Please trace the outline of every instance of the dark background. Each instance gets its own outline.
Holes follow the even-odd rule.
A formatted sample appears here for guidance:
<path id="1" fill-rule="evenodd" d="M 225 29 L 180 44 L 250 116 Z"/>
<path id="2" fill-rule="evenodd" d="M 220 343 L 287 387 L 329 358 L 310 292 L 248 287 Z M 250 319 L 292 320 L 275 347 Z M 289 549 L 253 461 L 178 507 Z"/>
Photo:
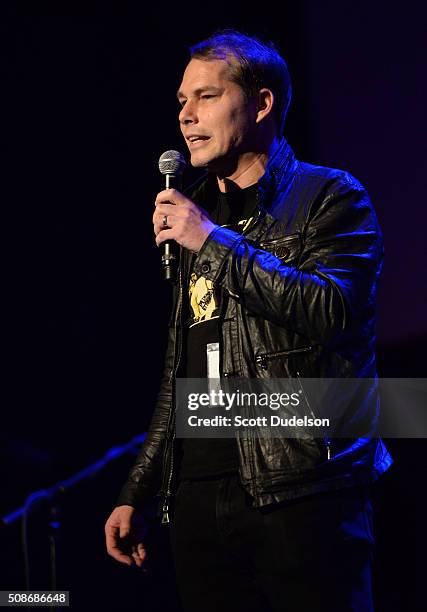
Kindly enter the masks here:
<path id="1" fill-rule="evenodd" d="M 9 117 L 17 122 L 15 143 L 21 155 L 19 182 L 29 194 L 30 217 L 19 208 L 25 239 L 15 280 L 20 290 L 9 362 L 20 372 L 2 412 L 0 516 L 21 505 L 30 492 L 53 484 L 101 457 L 111 446 L 121 444 L 145 430 L 160 382 L 170 291 L 162 279 L 158 251 L 153 242 L 151 218 L 155 194 L 163 187 L 156 166 L 161 152 L 174 147 L 186 152 L 178 129 L 175 93 L 188 58 L 187 48 L 218 27 L 234 27 L 273 40 L 289 65 L 295 94 L 284 133 L 300 160 L 349 170 L 368 188 L 385 235 L 386 259 L 379 303 L 378 354 L 381 377 L 425 377 L 426 306 L 424 177 L 425 173 L 425 89 L 424 8 L 411 2 L 394 8 L 388 3 L 348 2 L 303 0 L 248 8 L 247 4 L 185 2 L 174 7 L 157 4 L 114 7 L 106 2 L 99 11 L 80 10 L 72 3 L 47 3 L 13 9 L 0 27 L 7 37 L 5 77 L 18 94 Z M 175 610 L 173 584 L 163 532 L 152 531 L 152 567 L 145 576 L 121 566 L 105 555 L 102 529 L 134 457 L 128 454 L 61 499 L 62 537 L 58 567 L 58 588 L 70 589 L 73 609 L 118 609 Z M 377 545 L 375 584 L 378 611 L 418 609 L 417 574 L 421 568 L 416 549 L 422 530 L 426 440 L 389 440 L 395 463 L 378 485 L 375 498 Z M 25 589 L 19 524 L 1 530 L 1 589 Z M 29 518 L 32 588 L 49 588 L 46 508 Z M 198 175 L 190 170 L 187 181 Z"/>

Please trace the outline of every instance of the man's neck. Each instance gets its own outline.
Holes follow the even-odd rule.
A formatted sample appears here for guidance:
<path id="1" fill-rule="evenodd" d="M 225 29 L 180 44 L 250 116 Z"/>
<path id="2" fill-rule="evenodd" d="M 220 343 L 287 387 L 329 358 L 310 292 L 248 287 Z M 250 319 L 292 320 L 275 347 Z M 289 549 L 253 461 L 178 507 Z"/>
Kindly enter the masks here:
<path id="1" fill-rule="evenodd" d="M 257 153 L 251 152 L 245 153 L 240 156 L 237 167 L 233 173 L 228 176 L 222 177 L 217 176 L 218 186 L 222 193 L 239 189 L 243 189 L 257 183 L 260 178 L 264 175 L 266 167 L 270 158 L 274 155 L 279 145 L 279 141 L 275 138 L 266 152 L 261 152 Z"/>

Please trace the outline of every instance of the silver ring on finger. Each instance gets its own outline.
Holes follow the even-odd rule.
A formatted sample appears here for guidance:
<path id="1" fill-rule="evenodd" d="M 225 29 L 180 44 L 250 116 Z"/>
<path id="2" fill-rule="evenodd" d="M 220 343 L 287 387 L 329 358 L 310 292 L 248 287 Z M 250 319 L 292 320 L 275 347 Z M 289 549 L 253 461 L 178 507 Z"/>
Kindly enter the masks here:
<path id="1" fill-rule="evenodd" d="M 162 222 L 164 227 L 167 227 L 168 225 L 168 219 L 167 215 L 164 215 L 163 218 Z"/>

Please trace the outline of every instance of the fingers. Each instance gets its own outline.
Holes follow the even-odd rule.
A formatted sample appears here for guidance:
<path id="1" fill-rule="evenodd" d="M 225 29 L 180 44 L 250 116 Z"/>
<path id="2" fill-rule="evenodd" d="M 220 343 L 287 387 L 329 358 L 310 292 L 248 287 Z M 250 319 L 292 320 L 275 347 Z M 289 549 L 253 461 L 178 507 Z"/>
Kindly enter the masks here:
<path id="1" fill-rule="evenodd" d="M 106 537 L 106 546 L 108 554 L 118 561 L 127 565 L 132 565 L 132 557 L 124 552 L 120 547 L 119 534 L 119 528 L 110 526 L 105 529 Z"/>
<path id="2" fill-rule="evenodd" d="M 168 204 L 156 204 L 154 214 L 160 214 L 162 215 L 167 214 L 168 216 L 172 214 L 178 214 L 182 213 L 185 207 L 183 206 L 179 208 L 176 207 L 176 205 Z"/>
<path id="3" fill-rule="evenodd" d="M 163 230 L 159 232 L 156 236 L 155 243 L 156 241 L 157 246 L 160 246 L 164 241 L 171 240 L 176 238 L 176 232 L 172 229 L 163 229 Z"/>
<path id="4" fill-rule="evenodd" d="M 175 189 L 169 189 L 158 192 L 155 203 L 156 205 L 162 203 L 169 203 L 173 205 L 180 204 L 184 202 L 189 201 L 182 193 Z"/>
<path id="5" fill-rule="evenodd" d="M 161 232 L 162 232 L 166 229 L 170 229 L 180 222 L 187 222 L 191 220 L 195 221 L 195 211 L 189 206 L 183 204 L 178 207 L 176 205 L 168 204 L 156 204 L 156 206 L 153 215 L 154 232 L 156 236 Z M 164 221 L 165 215 L 167 218 L 167 226 L 165 226 Z"/>
<path id="6" fill-rule="evenodd" d="M 135 512 L 134 507 L 124 505 L 116 508 L 109 517 L 105 525 L 106 548 L 109 555 L 119 562 L 131 566 L 135 566 L 141 568 L 146 559 L 147 554 L 142 541 L 145 527 L 142 516 Z"/>
<path id="7" fill-rule="evenodd" d="M 171 227 L 172 215 L 177 219 L 179 217 L 185 217 L 188 213 L 188 209 L 193 203 L 178 191 L 174 189 L 161 191 L 157 196 L 155 202 L 155 209 L 153 215 L 154 232 L 156 236 L 161 231 L 165 229 L 163 221 L 165 214 L 168 218 L 168 226 Z M 180 206 L 176 207 L 178 203 Z"/>
<path id="8" fill-rule="evenodd" d="M 153 214 L 153 221 L 156 245 L 159 246 L 167 240 L 173 240 L 182 246 L 194 252 L 198 252 L 205 241 L 210 232 L 214 229 L 215 225 L 210 219 L 208 214 L 194 202 L 175 190 L 166 190 L 159 193 L 156 199 L 155 206 L 155 210 Z"/>
<path id="9" fill-rule="evenodd" d="M 108 554 L 117 561 L 130 566 L 135 565 L 140 568 L 142 567 L 147 557 L 147 552 L 142 542 L 130 546 L 126 543 L 126 539 L 129 538 L 129 531 L 123 530 L 120 529 L 120 534 L 124 534 L 119 536 L 119 527 L 107 530 L 106 531 L 106 546 Z M 129 554 L 125 551 L 129 546 Z"/>
<path id="10" fill-rule="evenodd" d="M 166 214 L 160 211 L 160 212 L 156 209 L 153 215 L 153 220 L 154 232 L 156 236 L 162 231 L 169 229 L 175 225 L 179 217 L 178 215 L 172 214 Z M 165 216 L 167 216 L 167 224 L 165 227 L 164 220 Z"/>
<path id="11" fill-rule="evenodd" d="M 133 546 L 132 549 L 133 549 L 132 556 L 134 562 L 138 567 L 142 567 L 146 559 L 147 555 L 146 551 L 143 544 L 139 542 L 139 544 Z"/>
<path id="12" fill-rule="evenodd" d="M 132 557 L 122 552 L 121 552 L 119 548 L 113 546 L 112 548 L 108 550 L 109 555 L 117 561 L 126 565 L 131 566 L 133 561 Z"/>

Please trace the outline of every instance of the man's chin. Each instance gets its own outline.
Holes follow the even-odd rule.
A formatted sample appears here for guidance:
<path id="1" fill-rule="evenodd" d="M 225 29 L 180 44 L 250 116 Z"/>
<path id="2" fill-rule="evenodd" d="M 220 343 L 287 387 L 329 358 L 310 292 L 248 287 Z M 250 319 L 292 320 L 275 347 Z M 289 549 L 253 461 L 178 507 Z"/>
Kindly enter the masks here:
<path id="1" fill-rule="evenodd" d="M 190 162 L 193 167 L 198 168 L 206 168 L 208 167 L 212 160 L 210 160 L 208 156 L 205 156 L 199 155 L 192 153 L 194 154 L 191 154 Z"/>
<path id="2" fill-rule="evenodd" d="M 202 155 L 192 154 L 190 160 L 191 165 L 195 168 L 202 168 L 210 172 L 216 173 L 221 171 L 224 164 L 220 159 Z"/>

